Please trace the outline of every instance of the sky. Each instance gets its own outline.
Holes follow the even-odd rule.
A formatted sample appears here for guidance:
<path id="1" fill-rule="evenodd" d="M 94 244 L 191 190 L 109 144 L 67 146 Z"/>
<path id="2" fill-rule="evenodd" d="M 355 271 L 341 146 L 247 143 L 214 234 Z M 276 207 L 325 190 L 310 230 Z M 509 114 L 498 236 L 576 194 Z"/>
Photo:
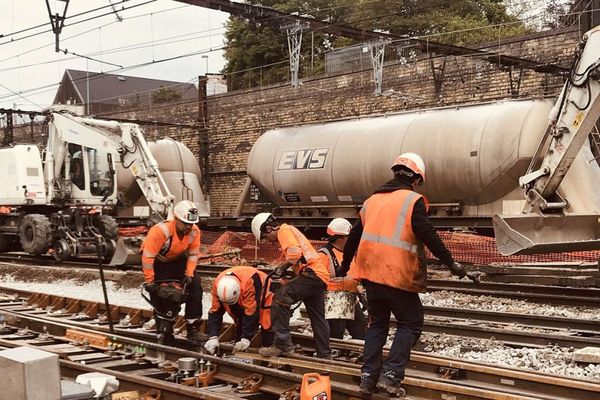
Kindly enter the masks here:
<path id="1" fill-rule="evenodd" d="M 39 111 L 51 104 L 65 69 L 88 70 L 92 72 L 112 72 L 124 75 L 185 82 L 191 82 L 207 72 L 218 73 L 225 65 L 222 48 L 224 40 L 225 23 L 229 14 L 169 0 L 71 0 L 67 10 L 65 24 L 60 35 L 59 47 L 69 53 L 55 52 L 55 37 L 52 32 L 45 0 L 0 0 L 0 108 L 14 108 Z M 53 13 L 62 13 L 65 2 L 58 0 L 49 0 Z M 156 61 L 191 53 L 197 54 L 166 62 Z M 16 32 L 43 24 L 43 26 L 20 33 Z M 125 68 L 153 62 L 157 63 L 145 66 Z M 89 60 L 71 53 L 94 58 Z M 81 15 L 75 15 L 100 8 L 104 8 Z"/>

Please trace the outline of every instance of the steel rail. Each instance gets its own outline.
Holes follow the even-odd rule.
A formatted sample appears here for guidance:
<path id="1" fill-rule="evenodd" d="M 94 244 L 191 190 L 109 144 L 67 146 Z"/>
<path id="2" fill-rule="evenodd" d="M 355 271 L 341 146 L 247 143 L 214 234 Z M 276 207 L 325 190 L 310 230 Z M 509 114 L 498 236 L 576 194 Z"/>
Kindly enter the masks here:
<path id="1" fill-rule="evenodd" d="M 103 372 L 114 375 L 113 370 L 126 372 L 118 375 L 131 385 L 135 384 L 157 389 L 168 389 L 178 394 L 188 394 L 163 381 L 169 374 L 155 366 L 159 359 L 164 365 L 166 360 L 174 364 L 179 357 L 200 357 L 205 361 L 210 361 L 216 368 L 214 380 L 237 384 L 253 374 L 259 374 L 262 380 L 269 384 L 261 386 L 261 391 L 279 395 L 300 382 L 303 373 L 318 371 L 329 371 L 332 378 L 332 397 L 346 399 L 357 397 L 355 381 L 360 372 L 357 366 L 333 365 L 329 362 L 307 357 L 303 360 L 299 357 L 295 359 L 265 359 L 260 356 L 252 356 L 250 353 L 223 358 L 156 344 L 117 335 L 110 337 L 112 345 L 128 349 L 143 347 L 145 351 L 144 359 L 135 361 L 128 359 L 124 354 L 111 354 L 104 352 L 98 345 L 92 349 L 74 345 L 72 340 L 65 337 L 70 326 L 57 322 L 51 323 L 45 319 L 27 315 L 25 323 L 31 328 L 26 332 L 0 335 L 0 345 L 7 347 L 32 346 L 42 350 L 55 351 L 72 363 L 65 367 L 74 367 L 73 363 L 85 361 L 89 371 Z M 431 373 L 417 371 L 403 381 L 412 399 L 453 398 L 458 400 L 475 399 L 516 399 L 520 400 L 547 399 L 545 395 L 537 395 L 509 387 L 479 385 L 466 379 L 452 380 Z M 205 398 L 216 400 L 210 393 L 211 385 L 203 389 L 195 388 L 197 395 L 190 398 Z M 267 366 L 253 364 L 242 362 L 253 359 L 262 360 Z M 95 335 L 98 331 L 83 329 L 79 329 L 77 333 Z M 9 312 L 8 317 L 25 318 L 18 313 L 13 314 Z M 373 395 L 373 399 L 388 398 L 381 395 Z M 32 331 L 45 333 L 43 339 Z M 226 400 L 232 398 L 225 395 L 221 397 Z M 586 399 L 589 397 L 577 397 L 577 399 Z M 134 374 L 135 378 L 127 377 Z"/>
<path id="2" fill-rule="evenodd" d="M 600 386 L 589 382 L 541 374 L 488 366 L 455 360 L 433 357 L 424 353 L 414 352 L 411 361 L 410 369 L 407 376 L 421 383 L 439 379 L 457 379 L 462 386 L 467 385 L 475 389 L 488 388 L 494 385 L 499 385 L 495 391 L 508 391 L 514 395 L 528 391 L 528 395 L 535 394 L 536 398 L 553 399 L 557 398 L 574 399 L 581 399 L 596 398 L 600 392 Z M 344 341 L 332 340 L 332 347 L 341 353 L 347 362 L 341 364 L 335 361 L 319 360 L 318 368 L 314 366 L 315 358 L 302 356 L 295 357 L 306 362 L 312 362 L 312 371 L 316 368 L 323 369 L 323 365 L 349 368 L 353 371 L 357 372 L 357 367 L 354 363 L 362 351 L 361 344 Z M 14 309 L 13 313 L 23 319 L 31 318 L 23 311 L 30 307 L 24 307 L 21 302 L 8 301 L 2 305 L 4 309 Z M 312 354 L 314 346 L 313 338 L 305 335 L 294 334 L 294 341 L 303 345 L 303 353 Z M 154 336 L 148 332 L 141 332 L 134 327 L 126 328 L 117 329 L 118 335 L 142 337 L 146 340 Z M 62 321 L 67 314 L 63 314 L 62 319 L 51 312 L 49 317 L 42 317 L 43 311 L 38 311 L 33 317 L 47 324 L 56 319 Z M 91 324 L 70 320 L 67 325 L 75 326 L 79 329 L 86 329 Z M 221 335 L 221 341 L 231 340 L 233 333 L 231 327 Z M 101 325 L 102 321 L 95 321 L 92 325 L 95 331 L 104 329 L 103 334 L 107 334 L 106 327 Z M 423 394 L 424 386 L 419 386 L 411 389 L 411 394 L 427 396 Z M 349 375 L 344 379 L 339 380 L 349 383 L 358 376 L 358 372 Z M 224 343 L 221 347 L 230 351 L 232 346 Z M 58 307 L 63 307 L 59 302 L 48 301 Z M 551 385 L 550 397 L 544 397 Z M 487 368 L 495 368 L 494 372 L 489 372 Z M 475 396 L 473 392 L 469 392 L 468 396 Z M 422 375 L 419 371 L 427 374 Z"/>
<path id="3" fill-rule="evenodd" d="M 498 340 L 512 346 L 529 347 L 541 347 L 549 345 L 579 348 L 591 346 L 600 346 L 600 321 L 586 320 L 577 320 L 559 317 L 546 317 L 531 315 L 489 312 L 489 311 L 448 309 L 425 306 L 426 317 L 423 328 L 424 332 L 441 333 L 463 337 Z M 79 317 L 80 321 L 97 319 L 103 323 L 108 319 L 104 304 L 94 301 L 67 298 L 63 296 L 35 293 L 28 291 L 0 287 L 0 290 L 27 298 L 27 307 L 49 310 L 51 315 L 71 314 L 75 315 L 83 312 L 89 318 Z M 112 305 L 110 318 L 114 321 L 127 321 L 130 326 L 136 327 L 153 318 L 151 310 Z M 180 329 L 185 323 L 181 317 L 177 325 Z"/>
<path id="4" fill-rule="evenodd" d="M 590 307 L 600 307 L 600 288 L 586 288 L 555 286 L 497 283 L 484 282 L 477 284 L 461 280 L 429 280 L 427 291 L 449 291 L 480 296 L 486 296 L 503 297 L 526 300 L 530 302 L 558 305 L 568 305 Z"/>

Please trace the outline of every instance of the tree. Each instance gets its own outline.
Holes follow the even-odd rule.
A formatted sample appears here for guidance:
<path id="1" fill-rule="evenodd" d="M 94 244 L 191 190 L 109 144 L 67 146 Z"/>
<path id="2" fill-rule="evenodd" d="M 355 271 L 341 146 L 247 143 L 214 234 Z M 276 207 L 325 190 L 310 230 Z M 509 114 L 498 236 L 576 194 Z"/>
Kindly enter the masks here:
<path id="1" fill-rule="evenodd" d="M 169 87 L 165 87 L 161 85 L 159 89 L 153 92 L 151 96 L 153 103 L 159 104 L 161 103 L 165 103 L 181 99 L 182 97 L 181 93 Z"/>
<path id="2" fill-rule="evenodd" d="M 303 0 L 260 0 L 261 5 L 272 7 L 285 12 L 311 16 L 318 19 L 365 29 L 387 31 L 397 35 L 428 36 L 431 41 L 460 45 L 468 45 L 523 34 L 528 30 L 516 17 L 509 14 L 502 0 Z M 260 24 L 246 19 L 231 17 L 227 25 L 225 58 L 227 63 L 223 71 L 227 76 L 229 88 L 233 90 L 289 80 L 289 60 L 286 33 L 278 28 L 283 23 L 273 19 Z M 303 37 L 300 67 L 300 76 L 323 73 L 325 52 L 351 44 L 357 41 L 318 32 L 307 31 Z M 251 0 L 255 5 L 259 1 Z"/>

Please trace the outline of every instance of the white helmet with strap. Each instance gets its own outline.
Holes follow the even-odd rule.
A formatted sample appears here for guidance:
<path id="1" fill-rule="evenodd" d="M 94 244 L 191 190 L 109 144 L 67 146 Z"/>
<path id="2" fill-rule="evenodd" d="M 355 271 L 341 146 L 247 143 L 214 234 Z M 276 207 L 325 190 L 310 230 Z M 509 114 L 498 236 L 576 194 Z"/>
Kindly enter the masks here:
<path id="1" fill-rule="evenodd" d="M 264 223 L 268 221 L 269 219 L 273 219 L 274 220 L 273 214 L 266 212 L 263 213 L 260 213 L 256 215 L 253 219 L 251 223 L 251 229 L 254 235 L 257 239 L 257 240 L 261 240 L 262 227 Z"/>
<path id="2" fill-rule="evenodd" d="M 420 175 L 423 182 L 425 181 L 425 165 L 423 160 L 418 154 L 409 152 L 400 155 L 395 159 L 391 167 L 392 170 L 399 166 L 405 167 L 414 173 Z"/>
<path id="3" fill-rule="evenodd" d="M 196 205 L 192 202 L 188 200 L 183 200 L 175 205 L 173 212 L 174 216 L 178 219 L 185 223 L 191 224 L 199 222 L 199 218 L 198 209 Z"/>
<path id="4" fill-rule="evenodd" d="M 217 284 L 217 295 L 220 301 L 223 303 L 230 305 L 237 303 L 240 293 L 240 282 L 236 276 L 227 274 L 220 278 Z"/>
<path id="5" fill-rule="evenodd" d="M 350 231 L 352 227 L 351 223 L 347 220 L 343 218 L 334 218 L 327 227 L 327 234 L 330 236 L 337 236 L 335 235 L 345 236 L 349 235 Z"/>

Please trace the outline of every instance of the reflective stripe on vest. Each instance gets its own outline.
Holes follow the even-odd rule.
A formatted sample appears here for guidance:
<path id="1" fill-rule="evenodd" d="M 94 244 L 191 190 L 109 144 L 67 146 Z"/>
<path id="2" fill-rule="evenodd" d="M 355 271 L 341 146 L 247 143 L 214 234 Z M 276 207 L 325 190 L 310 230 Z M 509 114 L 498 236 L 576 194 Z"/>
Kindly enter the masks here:
<path id="1" fill-rule="evenodd" d="M 403 233 L 409 207 L 415 198 L 420 196 L 418 193 L 412 192 L 406 196 L 396 220 L 396 224 L 393 232 L 391 236 L 385 236 L 367 232 L 364 229 L 360 240 L 384 244 L 392 247 L 396 247 L 417 254 L 417 245 L 400 239 Z M 363 225 L 365 225 L 364 218 L 366 211 L 366 202 L 361 211 L 361 221 Z"/>
<path id="2" fill-rule="evenodd" d="M 318 250 L 318 252 L 321 252 L 327 256 L 329 260 L 328 267 L 328 271 L 331 279 L 336 277 L 335 265 L 333 256 L 329 249 L 325 247 L 323 247 Z"/>
<path id="3" fill-rule="evenodd" d="M 300 232 L 296 227 L 291 226 L 291 231 L 294 235 L 300 246 L 300 251 L 298 254 L 299 256 L 303 256 L 307 262 L 314 260 L 318 260 L 319 258 L 317 253 L 312 246 L 304 236 Z M 290 247 L 287 251 L 294 249 L 295 251 L 295 248 Z"/>
<path id="4" fill-rule="evenodd" d="M 170 231 L 168 227 L 165 223 L 161 222 L 157 224 L 158 226 L 162 231 L 165 236 L 165 241 L 159 252 L 159 256 L 160 255 L 167 256 L 165 255 L 169 252 L 171 245 L 171 235 Z"/>

